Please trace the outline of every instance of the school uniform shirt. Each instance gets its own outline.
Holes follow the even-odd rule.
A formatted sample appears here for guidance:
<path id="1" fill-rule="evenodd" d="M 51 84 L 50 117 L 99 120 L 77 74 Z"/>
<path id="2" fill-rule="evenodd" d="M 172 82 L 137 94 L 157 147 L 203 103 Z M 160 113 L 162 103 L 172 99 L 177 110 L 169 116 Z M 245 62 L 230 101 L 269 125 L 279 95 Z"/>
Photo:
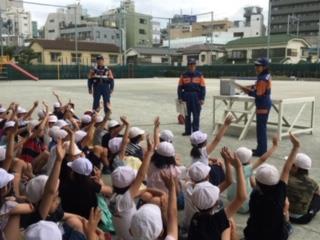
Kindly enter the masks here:
<path id="1" fill-rule="evenodd" d="M 109 205 L 109 209 L 113 216 L 113 222 L 118 239 L 129 240 L 133 239 L 129 231 L 131 223 L 132 216 L 137 212 L 136 206 L 134 200 L 131 195 L 130 191 L 129 190 L 122 194 L 114 194 L 111 199 Z"/>
<path id="2" fill-rule="evenodd" d="M 287 190 L 287 186 L 285 182 L 279 180 L 279 183 L 271 188 L 269 188 L 263 192 L 261 190 L 255 189 L 251 193 L 249 204 L 250 213 L 246 228 L 244 230 L 245 240 L 271 240 L 286 240 L 288 237 L 288 233 L 285 227 L 285 222 L 283 213 L 283 209 L 284 209 Z"/>
<path id="3" fill-rule="evenodd" d="M 37 138 L 29 138 L 24 144 L 22 150 L 20 158 L 24 160 L 25 162 L 32 163 L 33 159 L 34 159 L 40 154 L 46 150 L 46 147 L 43 141 L 43 139 Z"/>
<path id="4" fill-rule="evenodd" d="M 230 227 L 229 221 L 227 217 L 224 209 L 222 209 L 217 212 L 212 214 L 210 213 L 196 212 L 191 221 L 188 234 L 188 240 L 220 240 L 223 232 Z"/>
<path id="5" fill-rule="evenodd" d="M 96 128 L 93 140 L 93 145 L 97 145 L 101 146 L 102 144 L 102 139 L 105 134 L 107 134 L 107 131 L 102 127 L 98 127 L 100 128 Z"/>
<path id="6" fill-rule="evenodd" d="M 8 222 L 10 217 L 10 212 L 19 204 L 15 201 L 11 200 L 6 200 L 2 205 L 0 209 L 0 230 L 3 232 Z"/>
<path id="7" fill-rule="evenodd" d="M 247 194 L 249 197 L 252 190 L 250 179 L 253 174 L 253 172 L 252 165 L 250 164 L 243 166 L 243 170 L 245 179 Z M 235 173 L 233 171 L 233 180 L 232 184 L 228 190 L 228 192 L 227 196 L 229 201 L 231 201 L 235 198 L 237 190 L 237 185 Z M 247 213 L 249 210 L 249 200 L 246 200 L 241 207 L 238 212 L 243 213 Z"/>
<path id="8" fill-rule="evenodd" d="M 96 208 L 98 205 L 97 198 L 96 194 L 101 192 L 101 185 L 97 183 L 90 179 L 85 182 L 79 182 L 72 179 L 64 182 L 60 182 L 59 193 L 60 193 L 62 208 L 67 212 L 77 214 L 88 219 L 89 219 L 90 212 L 91 208 Z"/>
<path id="9" fill-rule="evenodd" d="M 192 158 L 192 163 L 194 163 L 198 161 L 199 161 L 207 165 L 209 164 L 209 159 L 208 161 L 209 156 L 208 155 L 207 149 L 208 148 L 204 147 L 200 149 L 200 152 L 201 154 L 199 158 Z"/>
<path id="10" fill-rule="evenodd" d="M 127 145 L 126 154 L 128 156 L 132 156 L 138 158 L 142 161 L 143 159 L 143 149 L 139 144 L 131 143 L 131 142 Z"/>
<path id="11" fill-rule="evenodd" d="M 289 178 L 288 185 L 288 197 L 290 204 L 289 210 L 290 214 L 291 217 L 298 218 L 308 213 L 309 207 L 314 195 L 318 190 L 319 186 L 316 181 L 315 181 L 308 176 L 308 174 L 301 173 L 297 173 L 295 174 L 291 174 Z"/>
<path id="12" fill-rule="evenodd" d="M 193 205 L 192 196 L 194 189 L 195 185 L 191 182 L 187 182 L 184 186 L 183 184 L 183 189 L 185 205 L 184 212 L 184 225 L 185 229 L 189 229 L 189 226 L 192 218 L 197 211 L 198 213 L 198 211 L 194 204 Z"/>
<path id="13" fill-rule="evenodd" d="M 168 191 L 169 192 L 162 179 L 161 174 L 162 173 L 170 175 L 170 172 L 172 176 L 175 177 L 179 178 L 181 174 L 181 169 L 180 171 L 179 167 L 171 165 L 169 167 L 161 169 L 157 168 L 151 161 L 147 177 L 147 187 L 151 188 L 155 188 L 162 191 L 166 192 L 168 195 Z"/>

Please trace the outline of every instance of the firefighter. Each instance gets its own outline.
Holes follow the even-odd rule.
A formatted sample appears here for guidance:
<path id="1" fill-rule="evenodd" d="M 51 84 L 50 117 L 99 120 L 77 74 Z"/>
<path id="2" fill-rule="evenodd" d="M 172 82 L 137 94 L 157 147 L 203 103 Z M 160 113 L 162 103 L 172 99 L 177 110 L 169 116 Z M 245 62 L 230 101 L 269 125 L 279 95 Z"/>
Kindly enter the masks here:
<path id="1" fill-rule="evenodd" d="M 93 94 L 93 107 L 92 107 L 94 111 L 98 111 L 100 107 L 100 99 L 102 95 L 104 106 L 104 112 L 106 113 L 110 111 L 110 101 L 111 95 L 114 89 L 114 78 L 112 72 L 109 68 L 104 65 L 104 60 L 103 56 L 99 55 L 96 59 L 97 65 L 93 68 L 90 71 L 88 77 L 88 88 L 89 94 Z"/>
<path id="2" fill-rule="evenodd" d="M 240 86 L 240 89 L 249 95 L 255 98 L 256 110 L 256 128 L 257 144 L 257 148 L 253 150 L 253 156 L 262 156 L 267 150 L 267 124 L 270 110 L 272 105 L 271 94 L 271 75 L 269 71 L 269 63 L 268 59 L 264 58 L 260 58 L 255 61 L 255 68 L 257 76 L 257 80 L 255 84 L 251 86 Z"/>
<path id="3" fill-rule="evenodd" d="M 206 92 L 205 80 L 201 72 L 196 69 L 196 60 L 191 58 L 188 61 L 188 71 L 184 72 L 180 77 L 178 88 L 178 98 L 180 102 L 185 102 L 187 108 L 187 112 L 185 118 L 185 132 L 181 135 L 186 136 L 190 135 L 194 132 L 199 130 L 200 120 L 200 114 L 202 105 L 204 104 Z"/>

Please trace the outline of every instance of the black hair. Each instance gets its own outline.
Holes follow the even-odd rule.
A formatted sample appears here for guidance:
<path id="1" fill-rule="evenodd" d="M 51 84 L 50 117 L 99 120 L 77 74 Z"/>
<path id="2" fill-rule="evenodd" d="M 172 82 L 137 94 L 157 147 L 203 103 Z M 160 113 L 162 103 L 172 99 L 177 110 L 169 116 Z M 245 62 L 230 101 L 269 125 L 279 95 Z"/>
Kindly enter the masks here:
<path id="1" fill-rule="evenodd" d="M 118 188 L 114 186 L 113 187 L 113 191 L 114 193 L 122 195 L 128 191 L 130 187 L 130 185 L 124 188 Z"/>
<path id="2" fill-rule="evenodd" d="M 271 185 L 266 185 L 258 181 L 256 181 L 257 185 L 263 194 L 269 195 L 273 195 L 274 194 L 278 184 L 273 185 L 269 186 Z"/>
<path id="3" fill-rule="evenodd" d="M 309 173 L 309 171 L 305 169 L 299 168 L 297 170 L 297 174 L 308 175 Z"/>
<path id="4" fill-rule="evenodd" d="M 205 146 L 206 146 L 207 141 L 204 142 L 197 145 L 192 145 L 192 148 L 190 153 L 191 157 L 196 158 L 200 158 L 201 156 L 201 154 L 200 149 L 204 147 Z"/>
<path id="5" fill-rule="evenodd" d="M 161 155 L 156 152 L 155 152 L 152 157 L 151 160 L 156 167 L 160 169 L 162 169 L 170 166 L 173 165 L 175 166 L 176 164 L 175 157 L 166 157 Z"/>
<path id="6" fill-rule="evenodd" d="M 139 135 L 135 137 L 130 139 L 130 142 L 134 144 L 138 144 L 141 140 L 142 139 L 142 135 Z"/>

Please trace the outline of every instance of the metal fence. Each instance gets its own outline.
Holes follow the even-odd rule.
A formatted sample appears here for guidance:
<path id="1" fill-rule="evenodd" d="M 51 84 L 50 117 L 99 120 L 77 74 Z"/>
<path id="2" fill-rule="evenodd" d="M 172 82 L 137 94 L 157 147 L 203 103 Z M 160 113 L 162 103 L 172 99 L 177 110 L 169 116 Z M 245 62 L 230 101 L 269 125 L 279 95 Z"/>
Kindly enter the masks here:
<path id="1" fill-rule="evenodd" d="M 118 78 L 141 78 L 164 77 L 178 77 L 182 72 L 186 70 L 186 67 L 165 66 L 165 65 L 158 66 L 146 65 L 127 65 L 125 66 L 112 66 L 111 68 L 115 77 Z M 57 66 L 39 65 L 29 65 L 25 66 L 21 66 L 26 70 L 41 79 L 78 79 L 79 74 L 77 66 L 73 65 L 62 65 L 58 68 Z M 320 64 L 273 64 L 269 67 L 273 76 L 289 77 L 294 76 L 298 78 L 320 78 Z M 224 65 L 203 66 L 199 66 L 198 69 L 203 72 L 204 76 L 207 78 L 232 77 L 251 77 L 255 76 L 254 68 L 251 64 L 241 65 Z M 9 66 L 7 70 L 8 80 L 15 80 L 26 79 L 26 77 Z M 80 78 L 85 80 L 90 69 L 90 66 L 80 66 Z"/>

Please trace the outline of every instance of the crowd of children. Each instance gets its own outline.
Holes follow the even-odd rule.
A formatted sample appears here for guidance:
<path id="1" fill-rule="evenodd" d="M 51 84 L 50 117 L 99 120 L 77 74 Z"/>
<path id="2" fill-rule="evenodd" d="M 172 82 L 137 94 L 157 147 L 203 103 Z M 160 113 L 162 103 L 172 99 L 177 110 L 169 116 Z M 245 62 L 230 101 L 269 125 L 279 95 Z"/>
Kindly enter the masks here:
<path id="1" fill-rule="evenodd" d="M 273 165 L 265 163 L 276 150 L 279 144 L 277 137 L 273 137 L 273 146 L 259 158 L 253 159 L 253 151 L 243 146 L 233 151 L 229 147 L 216 148 L 233 120 L 231 116 L 227 116 L 219 131 L 212 141 L 208 141 L 208 135 L 200 131 L 193 132 L 190 137 L 190 159 L 183 159 L 190 164 L 183 166 L 181 156 L 176 153 L 174 135 L 170 130 L 160 130 L 161 125 L 159 117 L 155 118 L 153 136 L 146 134 L 144 130 L 130 125 L 129 119 L 124 116 L 119 121 L 110 119 L 111 110 L 104 116 L 100 116 L 98 112 L 86 111 L 81 117 L 76 114 L 74 102 L 63 104 L 56 93 L 57 101 L 51 110 L 47 103 L 35 101 L 29 111 L 14 102 L 7 106 L 0 105 L 0 240 L 68 240 L 89 239 L 154 240 L 158 239 L 173 240 L 184 239 L 197 240 L 229 239 L 262 240 L 286 240 L 292 231 L 291 223 L 300 224 L 309 223 L 320 209 L 320 187 L 309 175 L 312 163 L 310 157 L 300 151 L 300 141 L 290 133 L 291 149 L 281 172 Z M 235 213 L 248 214 L 247 224 L 242 235 L 236 230 Z M 212 151 L 220 151 L 222 161 L 210 158 Z M 226 190 L 228 202 L 222 201 L 221 194 Z"/>

